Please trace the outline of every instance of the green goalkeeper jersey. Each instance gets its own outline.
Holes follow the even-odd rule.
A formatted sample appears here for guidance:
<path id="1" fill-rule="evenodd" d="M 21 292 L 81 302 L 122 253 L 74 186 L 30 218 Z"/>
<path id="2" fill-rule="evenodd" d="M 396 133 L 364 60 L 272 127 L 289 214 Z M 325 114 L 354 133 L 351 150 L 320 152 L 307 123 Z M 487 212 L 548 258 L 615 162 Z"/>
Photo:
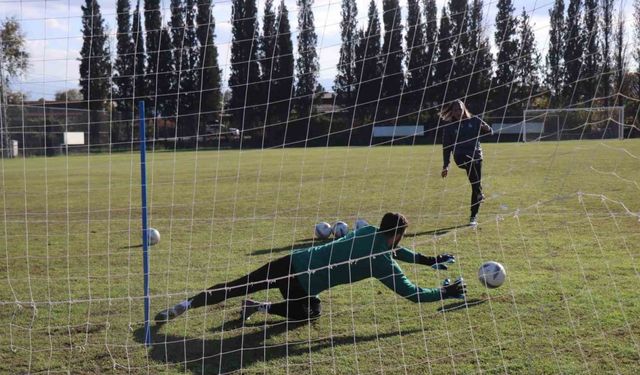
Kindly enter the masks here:
<path id="1" fill-rule="evenodd" d="M 356 282 L 373 276 L 396 293 L 414 302 L 432 302 L 440 299 L 440 288 L 421 288 L 412 283 L 405 275 L 394 258 L 405 262 L 416 263 L 417 254 L 407 248 L 399 248 L 391 253 L 384 234 L 378 232 L 377 227 L 367 226 L 349 233 L 344 237 L 332 242 L 318 246 L 293 251 L 291 255 L 293 271 L 297 274 L 297 278 L 303 288 L 311 295 L 315 295 L 334 286 Z"/>

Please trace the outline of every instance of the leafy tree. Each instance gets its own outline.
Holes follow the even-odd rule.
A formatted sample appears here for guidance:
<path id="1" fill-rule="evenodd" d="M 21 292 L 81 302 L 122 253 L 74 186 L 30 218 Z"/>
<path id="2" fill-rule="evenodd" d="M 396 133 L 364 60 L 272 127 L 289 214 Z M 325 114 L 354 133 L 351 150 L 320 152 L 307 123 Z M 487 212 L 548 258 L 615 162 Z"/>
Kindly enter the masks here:
<path id="1" fill-rule="evenodd" d="M 133 87 L 133 102 L 130 107 L 137 112 L 138 105 L 137 103 L 141 100 L 146 100 L 146 85 L 145 78 L 146 58 L 144 40 L 142 26 L 139 11 L 136 7 L 134 11 L 133 20 L 133 34 L 135 55 L 134 56 Z"/>
<path id="2" fill-rule="evenodd" d="M 273 86 L 272 77 L 274 67 L 277 38 L 277 21 L 275 11 L 273 7 L 273 0 L 266 0 L 263 16 L 263 23 L 262 34 L 260 37 L 258 48 L 258 53 L 261 73 L 258 94 L 260 98 L 259 104 L 261 108 L 260 117 L 265 118 L 265 127 L 268 122 L 268 113 L 271 100 L 272 90 Z"/>
<path id="3" fill-rule="evenodd" d="M 435 102 L 433 86 L 434 82 L 434 75 L 436 63 L 438 42 L 437 44 L 438 34 L 438 10 L 435 0 L 423 0 L 424 18 L 424 38 L 426 49 L 425 59 L 426 63 L 422 68 L 423 72 L 421 74 L 425 79 L 425 90 L 423 90 L 420 107 L 430 107 L 434 106 Z"/>
<path id="4" fill-rule="evenodd" d="M 182 47 L 180 83 L 180 95 L 178 109 L 179 115 L 189 115 L 197 113 L 200 106 L 200 96 L 199 92 L 200 88 L 200 66 L 199 61 L 200 53 L 200 49 L 196 33 L 196 0 L 186 0 L 184 10 L 185 18 L 185 22 Z M 181 121 L 179 128 L 183 135 L 195 135 L 198 123 L 188 116 Z"/>
<path id="5" fill-rule="evenodd" d="M 449 101 L 455 99 L 462 99 L 466 101 L 470 74 L 473 67 L 473 62 L 469 44 L 470 40 L 469 23 L 469 10 L 467 0 L 450 0 L 449 5 L 452 45 L 452 70 L 449 79 L 445 101 Z"/>
<path id="6" fill-rule="evenodd" d="M 11 79 L 19 76 L 27 71 L 29 66 L 29 55 L 26 49 L 26 43 L 25 36 L 17 19 L 13 18 L 6 18 L 0 25 L 0 114 L 0 146 L 4 151 L 4 157 L 11 157 L 10 144 L 10 137 L 7 127 L 7 119 L 6 112 L 7 104 L 11 104 L 17 99 L 21 104 L 24 100 L 24 95 L 20 93 L 11 92 L 9 86 Z"/>
<path id="7" fill-rule="evenodd" d="M 64 102 L 71 102 L 82 101 L 83 97 L 81 93 L 80 93 L 78 89 L 67 89 L 69 90 L 64 90 L 58 91 L 55 93 L 54 98 L 55 101 Z"/>
<path id="8" fill-rule="evenodd" d="M 170 94 L 167 98 L 166 107 L 167 113 L 178 115 L 179 98 L 180 88 L 180 82 L 182 74 L 183 56 L 182 52 L 185 26 L 185 13 L 183 0 L 171 0 L 171 15 L 170 19 L 171 45 L 173 65 L 173 72 L 170 83 Z M 176 131 L 179 129 L 176 126 Z"/>

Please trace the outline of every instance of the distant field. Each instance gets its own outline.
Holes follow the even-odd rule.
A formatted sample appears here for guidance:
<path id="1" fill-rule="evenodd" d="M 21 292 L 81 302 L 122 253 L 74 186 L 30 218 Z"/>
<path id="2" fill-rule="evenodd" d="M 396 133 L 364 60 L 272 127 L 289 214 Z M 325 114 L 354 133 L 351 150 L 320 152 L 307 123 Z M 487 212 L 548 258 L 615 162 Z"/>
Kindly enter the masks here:
<path id="1" fill-rule="evenodd" d="M 2 183 L 0 255 L 3 259 L 0 274 L 0 373 L 207 373 L 374 374 L 558 373 L 637 374 L 640 362 L 640 140 L 515 144 L 485 144 L 484 184 L 487 200 L 481 209 L 477 231 L 467 227 L 470 189 L 463 172 L 454 167 L 446 180 L 439 178 L 442 161 L 440 146 L 299 149 L 252 151 L 161 152 L 148 155 L 149 222 L 162 233 L 161 243 L 151 249 L 151 314 L 218 282 L 235 278 L 294 248 L 310 245 L 315 222 L 343 220 L 352 225 L 358 216 L 376 224 L 386 211 L 402 211 L 412 223 L 403 244 L 426 254 L 453 252 L 459 259 L 446 273 L 419 266 L 400 264 L 412 280 L 422 286 L 436 286 L 446 277 L 464 276 L 469 282 L 468 307 L 456 301 L 418 305 L 399 298 L 374 279 L 322 293 L 323 317 L 309 325 L 286 326 L 277 318 L 258 316 L 244 325 L 238 319 L 241 299 L 193 311 L 153 332 L 154 348 L 146 350 L 142 342 L 143 317 L 139 169 L 138 154 L 124 154 L 0 160 Z M 484 260 L 498 260 L 508 269 L 508 281 L 498 290 L 485 290 L 476 280 L 476 270 Z M 280 299 L 278 292 L 255 294 L 256 299 Z"/>

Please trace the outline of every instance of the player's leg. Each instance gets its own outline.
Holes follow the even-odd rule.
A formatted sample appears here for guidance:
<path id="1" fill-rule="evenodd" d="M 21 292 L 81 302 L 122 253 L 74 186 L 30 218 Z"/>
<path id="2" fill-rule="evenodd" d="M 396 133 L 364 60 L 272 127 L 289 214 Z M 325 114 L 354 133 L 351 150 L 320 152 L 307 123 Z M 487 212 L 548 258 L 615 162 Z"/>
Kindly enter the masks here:
<path id="1" fill-rule="evenodd" d="M 473 225 L 477 224 L 476 218 L 478 213 L 481 202 L 484 200 L 484 196 L 482 192 L 481 177 L 482 160 L 476 160 L 476 161 L 469 163 L 467 169 L 469 181 L 471 185 L 472 190 L 471 195 L 471 219 L 470 223 Z"/>
<path id="2" fill-rule="evenodd" d="M 286 256 L 277 260 L 270 262 L 248 274 L 230 282 L 217 284 L 198 294 L 167 309 L 162 311 L 156 315 L 156 322 L 162 322 L 173 319 L 190 309 L 219 303 L 229 298 L 244 296 L 276 285 L 274 279 L 282 278 L 286 278 L 289 272 L 290 256 Z"/>

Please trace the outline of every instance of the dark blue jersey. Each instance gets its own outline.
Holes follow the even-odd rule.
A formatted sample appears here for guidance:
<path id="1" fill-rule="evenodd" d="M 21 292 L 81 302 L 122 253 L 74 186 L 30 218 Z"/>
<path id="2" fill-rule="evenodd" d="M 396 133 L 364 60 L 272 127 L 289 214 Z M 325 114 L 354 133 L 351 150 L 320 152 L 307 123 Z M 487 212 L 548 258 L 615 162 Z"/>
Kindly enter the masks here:
<path id="1" fill-rule="evenodd" d="M 482 160 L 482 151 L 479 138 L 482 134 L 492 133 L 492 130 L 488 131 L 482 129 L 483 121 L 476 117 L 472 117 L 460 121 L 451 123 L 443 127 L 443 168 L 447 168 L 450 162 L 450 156 L 452 152 L 457 164 L 463 161 L 472 160 Z"/>

